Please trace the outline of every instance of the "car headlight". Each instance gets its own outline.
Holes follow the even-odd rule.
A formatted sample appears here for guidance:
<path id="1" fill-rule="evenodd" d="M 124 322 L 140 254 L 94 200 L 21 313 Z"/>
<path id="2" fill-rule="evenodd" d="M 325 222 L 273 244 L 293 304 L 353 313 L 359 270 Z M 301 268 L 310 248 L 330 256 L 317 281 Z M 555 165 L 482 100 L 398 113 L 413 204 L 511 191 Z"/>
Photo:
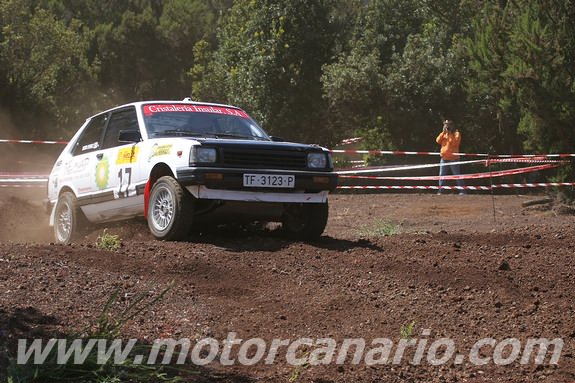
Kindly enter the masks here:
<path id="1" fill-rule="evenodd" d="M 190 157 L 190 163 L 215 163 L 217 159 L 217 153 L 216 148 L 198 147 L 195 146 L 191 148 Z"/>
<path id="2" fill-rule="evenodd" d="M 322 152 L 318 152 L 320 153 L 308 153 L 307 158 L 307 166 L 310 168 L 324 168 L 328 167 L 328 158 L 326 154 Z"/>

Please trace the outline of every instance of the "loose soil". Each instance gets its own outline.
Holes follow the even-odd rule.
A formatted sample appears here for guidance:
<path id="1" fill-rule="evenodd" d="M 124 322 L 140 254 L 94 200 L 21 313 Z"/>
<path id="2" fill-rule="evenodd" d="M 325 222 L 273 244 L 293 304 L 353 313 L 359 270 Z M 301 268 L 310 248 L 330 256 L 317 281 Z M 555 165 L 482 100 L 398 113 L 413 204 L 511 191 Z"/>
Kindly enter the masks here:
<path id="1" fill-rule="evenodd" d="M 41 202 L 41 191 L 0 189 L 0 336 L 12 346 L 16 338 L 60 337 L 71 336 L 94 324 L 115 291 L 119 293 L 111 312 L 120 313 L 142 294 L 154 296 L 171 286 L 165 296 L 124 325 L 121 336 L 147 342 L 162 337 L 198 339 L 211 337 L 223 342 L 231 331 L 240 339 L 262 338 L 270 345 L 272 339 L 334 338 L 338 343 L 347 338 L 364 338 L 369 347 L 374 338 L 388 338 L 397 344 L 408 325 L 413 324 L 412 339 L 427 339 L 429 345 L 442 337 L 454 340 L 456 353 L 468 356 L 471 346 L 481 338 L 507 339 L 562 338 L 564 345 L 558 365 L 514 362 L 506 366 L 489 363 L 477 367 L 467 360 L 434 366 L 424 358 L 419 365 L 413 364 L 413 349 L 406 351 L 403 362 L 369 366 L 363 361 L 353 365 L 350 355 L 344 364 L 293 367 L 280 351 L 273 365 L 224 366 L 215 362 L 202 369 L 201 375 L 186 375 L 186 381 L 219 382 L 516 382 L 575 382 L 575 306 L 574 218 L 572 207 L 559 203 L 521 207 L 524 202 L 539 198 L 533 195 L 488 195 L 374 194 L 335 194 L 330 197 L 330 218 L 324 236 L 315 243 L 290 242 L 274 227 L 221 227 L 195 232 L 188 241 L 175 243 L 154 241 L 142 220 L 96 228 L 71 246 L 54 245 Z M 96 249 L 95 242 L 104 229 L 121 237 L 121 249 L 115 252 Z M 479 354 L 488 357 L 493 349 L 486 347 Z M 301 348 L 300 357 L 313 350 Z"/>

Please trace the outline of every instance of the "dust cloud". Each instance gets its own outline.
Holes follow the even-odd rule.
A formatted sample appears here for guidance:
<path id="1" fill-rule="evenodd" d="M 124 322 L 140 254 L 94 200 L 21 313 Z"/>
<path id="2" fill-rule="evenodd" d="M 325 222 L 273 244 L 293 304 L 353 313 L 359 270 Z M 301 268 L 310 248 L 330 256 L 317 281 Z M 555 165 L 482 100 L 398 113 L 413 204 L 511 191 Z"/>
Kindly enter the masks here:
<path id="1" fill-rule="evenodd" d="M 37 190 L 21 190 L 2 188 L 0 191 L 0 242 L 37 243 L 48 243 L 53 241 L 52 231 L 48 224 L 49 217 L 42 205 L 43 189 Z"/>
<path id="2" fill-rule="evenodd" d="M 43 206 L 43 200 L 47 197 L 45 184 L 31 186 L 14 185 L 13 183 L 3 182 L 3 179 L 17 178 L 27 174 L 34 174 L 47 175 L 63 146 L 32 144 L 26 144 L 4 143 L 0 142 L 0 242 L 23 242 L 46 243 L 52 241 L 51 229 L 48 224 L 48 216 Z M 21 137 L 9 113 L 4 110 L 0 109 L 0 139 L 6 140 L 11 139 L 28 139 L 31 137 Z"/>

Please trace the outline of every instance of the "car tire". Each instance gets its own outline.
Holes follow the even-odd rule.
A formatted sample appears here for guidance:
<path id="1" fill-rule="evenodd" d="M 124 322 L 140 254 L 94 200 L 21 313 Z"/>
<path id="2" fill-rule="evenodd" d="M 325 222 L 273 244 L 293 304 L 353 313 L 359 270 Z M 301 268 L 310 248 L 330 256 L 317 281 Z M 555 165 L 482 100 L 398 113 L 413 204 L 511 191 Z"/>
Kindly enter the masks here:
<path id="1" fill-rule="evenodd" d="M 158 179 L 152 188 L 148 203 L 148 213 L 147 220 L 149 229 L 156 239 L 171 241 L 184 239 L 189 233 L 192 224 L 193 206 L 193 198 L 172 176 L 165 176 Z"/>
<path id="2" fill-rule="evenodd" d="M 315 203 L 289 204 L 285 206 L 282 222 L 283 229 L 289 237 L 299 240 L 315 240 L 319 238 L 324 231 L 327 224 L 328 214 L 328 202 L 323 203 Z"/>
<path id="3" fill-rule="evenodd" d="M 59 196 L 55 207 L 54 226 L 54 236 L 56 243 L 64 244 L 68 244 L 76 240 L 80 236 L 81 230 L 85 227 L 86 221 L 78 205 L 75 195 L 71 192 L 66 191 Z"/>

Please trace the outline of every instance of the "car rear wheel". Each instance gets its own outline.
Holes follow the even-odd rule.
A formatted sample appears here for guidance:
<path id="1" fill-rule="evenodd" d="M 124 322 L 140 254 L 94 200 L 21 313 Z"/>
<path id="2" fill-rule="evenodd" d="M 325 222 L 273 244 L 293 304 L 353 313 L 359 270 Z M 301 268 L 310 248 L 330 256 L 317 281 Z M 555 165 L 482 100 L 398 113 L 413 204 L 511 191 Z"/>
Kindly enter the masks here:
<path id="1" fill-rule="evenodd" d="M 180 240 L 186 237 L 189 233 L 192 224 L 193 204 L 193 199 L 172 176 L 163 176 L 152 187 L 148 204 L 148 213 L 147 220 L 149 229 L 155 238 L 162 240 Z"/>
<path id="2" fill-rule="evenodd" d="M 300 240 L 314 240 L 319 238 L 323 232 L 326 226 L 328 217 L 328 202 L 323 203 L 314 203 L 290 204 L 285 207 L 284 214 L 282 221 L 282 225 L 285 232 L 292 238 Z"/>
<path id="3" fill-rule="evenodd" d="M 63 192 L 59 197 L 55 207 L 54 228 L 54 235 L 56 243 L 69 244 L 78 238 L 80 234 L 80 231 L 84 225 L 85 221 L 78 205 L 75 195 L 71 192 Z"/>

